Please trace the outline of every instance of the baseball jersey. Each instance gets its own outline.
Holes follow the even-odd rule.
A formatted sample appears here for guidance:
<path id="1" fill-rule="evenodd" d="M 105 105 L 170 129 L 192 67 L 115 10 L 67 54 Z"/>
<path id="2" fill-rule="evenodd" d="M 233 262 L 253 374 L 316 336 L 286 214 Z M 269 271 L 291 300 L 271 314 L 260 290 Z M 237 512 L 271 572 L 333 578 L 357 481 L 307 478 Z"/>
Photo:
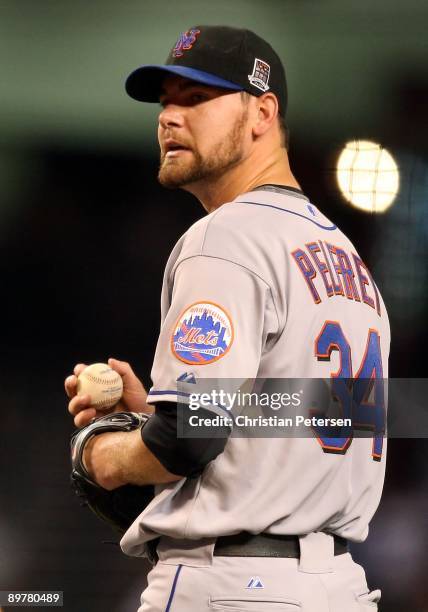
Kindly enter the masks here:
<path id="1" fill-rule="evenodd" d="M 388 318 L 380 292 L 352 243 L 299 189 L 266 184 L 227 203 L 194 224 L 177 243 L 166 266 L 161 299 L 161 329 L 153 365 L 149 402 L 176 401 L 184 391 L 177 381 L 191 382 L 208 379 L 378 378 L 386 378 L 390 338 Z M 328 440 L 315 430 L 313 437 L 274 438 L 230 437 L 223 452 L 205 468 L 202 476 L 159 487 L 159 493 L 122 538 L 122 549 L 129 554 L 141 554 L 143 541 L 162 535 L 190 539 L 209 538 L 241 532 L 301 535 L 322 529 L 357 542 L 367 538 L 368 524 L 379 503 L 384 480 L 386 440 L 372 437 Z"/>

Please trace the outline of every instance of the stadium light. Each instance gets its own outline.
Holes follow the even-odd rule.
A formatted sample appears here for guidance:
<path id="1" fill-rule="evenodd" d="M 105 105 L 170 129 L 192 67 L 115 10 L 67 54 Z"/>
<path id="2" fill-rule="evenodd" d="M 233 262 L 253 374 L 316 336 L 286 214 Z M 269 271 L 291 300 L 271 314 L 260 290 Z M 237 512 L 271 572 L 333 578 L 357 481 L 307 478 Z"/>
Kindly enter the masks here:
<path id="1" fill-rule="evenodd" d="M 337 167 L 337 178 L 340 190 L 347 201 L 356 207 L 365 211 L 376 213 L 383 213 L 393 204 L 399 189 L 399 173 L 397 165 L 391 154 L 379 144 L 369 141 L 356 141 L 347 142 L 339 157 Z"/>

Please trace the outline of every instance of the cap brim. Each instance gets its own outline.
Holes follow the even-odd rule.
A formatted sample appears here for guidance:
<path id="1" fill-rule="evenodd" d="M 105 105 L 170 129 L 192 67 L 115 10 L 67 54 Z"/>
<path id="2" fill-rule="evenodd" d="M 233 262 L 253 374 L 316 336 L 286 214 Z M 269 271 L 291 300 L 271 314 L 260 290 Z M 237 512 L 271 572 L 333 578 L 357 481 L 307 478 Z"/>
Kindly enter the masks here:
<path id="1" fill-rule="evenodd" d="M 162 83 L 167 73 L 177 75 L 210 86 L 228 89 L 234 91 L 243 91 L 243 87 L 209 73 L 185 66 L 167 65 L 144 65 L 133 71 L 128 77 L 125 84 L 127 94 L 136 100 L 146 102 L 159 102 L 159 98 L 162 88 Z"/>

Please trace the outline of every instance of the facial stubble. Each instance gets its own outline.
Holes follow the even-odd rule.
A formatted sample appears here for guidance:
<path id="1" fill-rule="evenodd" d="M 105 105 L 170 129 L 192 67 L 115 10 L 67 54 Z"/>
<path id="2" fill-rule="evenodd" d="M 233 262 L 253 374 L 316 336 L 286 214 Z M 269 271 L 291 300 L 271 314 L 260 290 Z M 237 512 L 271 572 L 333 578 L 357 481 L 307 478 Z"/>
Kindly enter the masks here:
<path id="1" fill-rule="evenodd" d="M 243 144 L 244 130 L 248 116 L 248 110 L 244 108 L 242 115 L 238 117 L 227 137 L 212 147 L 207 155 L 203 158 L 198 150 L 192 149 L 190 153 L 192 160 L 183 162 L 178 158 L 167 159 L 165 155 L 161 155 L 158 179 L 161 185 L 167 188 L 179 188 L 200 181 L 215 181 L 232 167 L 239 163 L 243 156 Z"/>

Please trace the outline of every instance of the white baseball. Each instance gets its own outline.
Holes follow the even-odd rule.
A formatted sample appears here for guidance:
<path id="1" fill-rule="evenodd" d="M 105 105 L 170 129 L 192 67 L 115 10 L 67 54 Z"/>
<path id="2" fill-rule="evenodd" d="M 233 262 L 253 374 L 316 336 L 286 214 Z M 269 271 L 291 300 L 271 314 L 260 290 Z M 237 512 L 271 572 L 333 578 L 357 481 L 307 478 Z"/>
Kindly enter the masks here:
<path id="1" fill-rule="evenodd" d="M 96 363 L 88 366 L 82 371 L 77 380 L 77 395 L 83 395 L 88 394 L 91 399 L 91 406 L 95 407 L 99 410 L 106 410 L 113 407 L 121 398 L 123 390 L 123 384 L 122 377 L 108 365 L 103 363 Z"/>

